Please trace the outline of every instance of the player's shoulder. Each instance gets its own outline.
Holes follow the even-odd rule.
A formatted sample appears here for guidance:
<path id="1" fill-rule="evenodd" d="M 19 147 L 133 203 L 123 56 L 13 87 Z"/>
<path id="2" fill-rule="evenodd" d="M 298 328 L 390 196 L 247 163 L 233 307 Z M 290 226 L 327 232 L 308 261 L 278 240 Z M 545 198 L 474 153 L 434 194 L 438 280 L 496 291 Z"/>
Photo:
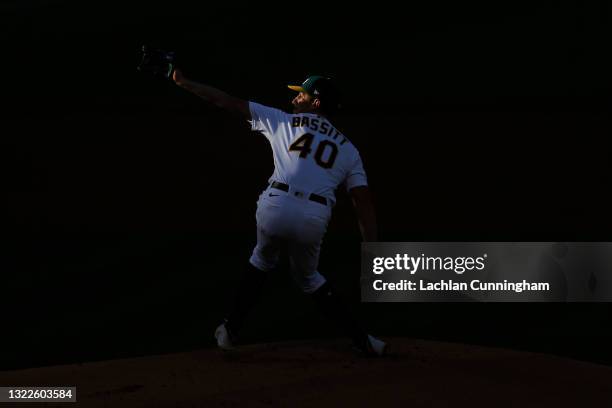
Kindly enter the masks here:
<path id="1" fill-rule="evenodd" d="M 260 115 L 265 115 L 281 117 L 285 117 L 289 118 L 290 114 L 279 108 L 271 106 L 251 100 L 247 103 L 249 104 L 249 108 L 252 112 L 257 113 Z"/>
<path id="2" fill-rule="evenodd" d="M 351 139 L 344 134 L 343 132 L 339 131 L 338 136 L 335 140 L 339 143 L 348 154 L 356 159 L 360 157 L 359 149 Z"/>
<path id="3" fill-rule="evenodd" d="M 328 134 L 347 151 L 353 152 L 358 155 L 358 149 L 348 136 L 344 132 L 343 130 L 338 129 L 334 123 L 329 118 L 323 117 L 330 125 L 334 130 Z"/>

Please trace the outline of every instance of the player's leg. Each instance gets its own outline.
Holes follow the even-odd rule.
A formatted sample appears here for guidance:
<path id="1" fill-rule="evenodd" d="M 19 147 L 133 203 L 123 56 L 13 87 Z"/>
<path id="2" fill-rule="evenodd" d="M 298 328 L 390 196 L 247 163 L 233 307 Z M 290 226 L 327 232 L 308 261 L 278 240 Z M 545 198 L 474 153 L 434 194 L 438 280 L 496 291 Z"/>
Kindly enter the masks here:
<path id="1" fill-rule="evenodd" d="M 260 297 L 268 273 L 276 268 L 279 261 L 280 248 L 283 244 L 282 240 L 269 232 L 275 229 L 275 223 L 272 217 L 266 217 L 267 210 L 264 203 L 259 202 L 257 216 L 257 244 L 250 258 L 244 274 L 237 288 L 230 310 L 223 323 L 217 330 L 216 337 L 221 348 L 231 348 L 239 335 L 247 316 Z"/>
<path id="2" fill-rule="evenodd" d="M 322 240 L 327 228 L 328 220 L 331 214 L 324 211 L 319 212 L 317 207 L 309 207 L 310 211 L 304 211 L 303 219 L 292 241 L 288 242 L 289 256 L 293 277 L 304 292 L 310 295 L 320 313 L 328 318 L 347 336 L 351 339 L 356 347 L 367 355 L 380 356 L 384 354 L 386 347 L 385 343 L 367 334 L 346 304 L 321 274 L 317 270 Z"/>
<path id="3" fill-rule="evenodd" d="M 254 266 L 249 262 L 239 283 L 234 296 L 230 311 L 224 321 L 224 325 L 229 337 L 229 341 L 233 343 L 237 340 L 239 332 L 243 326 L 247 316 L 257 302 L 263 289 L 267 277 L 267 273 Z"/>
<path id="4" fill-rule="evenodd" d="M 305 293 L 310 295 L 320 313 L 331 319 L 334 324 L 358 346 L 363 345 L 367 339 L 367 334 L 342 300 L 327 281 L 317 270 L 322 239 L 327 227 L 327 221 L 325 217 L 318 217 L 306 216 L 298 235 L 294 241 L 288 243 L 289 257 L 293 278 Z"/>
<path id="5" fill-rule="evenodd" d="M 327 209 L 318 214 L 312 208 L 313 205 L 318 206 L 319 204 L 313 203 L 309 206 L 302 203 L 296 203 L 298 209 L 297 213 L 299 218 L 293 221 L 294 227 L 287 243 L 288 252 L 291 270 L 293 278 L 305 294 L 312 294 L 325 284 L 326 280 L 317 270 L 318 263 L 321 244 L 327 228 L 328 220 L 330 215 Z"/>
<path id="6" fill-rule="evenodd" d="M 307 246 L 303 244 L 292 243 L 289 250 L 290 254 L 290 260 L 294 277 L 304 292 L 310 295 L 320 313 L 330 320 L 347 336 L 352 340 L 354 346 L 366 355 L 371 356 L 381 356 L 385 354 L 387 347 L 386 343 L 368 334 L 345 303 L 330 284 L 316 269 L 320 245 Z"/>

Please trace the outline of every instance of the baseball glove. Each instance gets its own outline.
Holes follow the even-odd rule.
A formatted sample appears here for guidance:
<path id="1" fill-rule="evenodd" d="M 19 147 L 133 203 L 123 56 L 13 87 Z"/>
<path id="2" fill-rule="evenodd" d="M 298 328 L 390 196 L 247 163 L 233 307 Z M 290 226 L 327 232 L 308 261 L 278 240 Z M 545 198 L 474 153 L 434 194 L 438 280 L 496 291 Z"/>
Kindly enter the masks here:
<path id="1" fill-rule="evenodd" d="M 167 51 L 157 49 L 153 49 L 143 45 L 141 52 L 142 52 L 142 58 L 137 70 L 156 77 L 160 77 L 171 80 L 173 71 L 175 67 L 175 52 Z"/>

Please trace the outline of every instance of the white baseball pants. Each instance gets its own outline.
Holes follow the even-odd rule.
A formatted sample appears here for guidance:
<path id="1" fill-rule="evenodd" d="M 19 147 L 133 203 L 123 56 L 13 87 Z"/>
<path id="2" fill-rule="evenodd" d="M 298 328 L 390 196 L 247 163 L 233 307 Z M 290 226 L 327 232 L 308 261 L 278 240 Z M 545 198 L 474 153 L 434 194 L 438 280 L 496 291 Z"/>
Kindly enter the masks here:
<path id="1" fill-rule="evenodd" d="M 270 271 L 278 265 L 281 248 L 287 248 L 293 277 L 304 292 L 309 294 L 315 291 L 327 281 L 317 270 L 321 243 L 331 216 L 332 207 L 308 200 L 308 193 L 298 192 L 292 189 L 288 192 L 268 187 L 260 196 L 257 205 L 256 219 L 257 223 L 257 244 L 250 259 L 251 264 L 262 271 Z"/>

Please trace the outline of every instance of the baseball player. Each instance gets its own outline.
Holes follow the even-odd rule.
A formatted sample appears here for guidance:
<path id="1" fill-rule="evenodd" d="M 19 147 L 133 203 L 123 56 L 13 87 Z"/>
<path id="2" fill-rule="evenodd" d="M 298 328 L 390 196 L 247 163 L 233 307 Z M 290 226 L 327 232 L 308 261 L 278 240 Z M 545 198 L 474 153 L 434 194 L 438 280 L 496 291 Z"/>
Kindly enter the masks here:
<path id="1" fill-rule="evenodd" d="M 330 78 L 312 75 L 300 86 L 288 86 L 298 94 L 293 100 L 293 114 L 281 110 L 237 98 L 215 88 L 188 79 L 177 68 L 171 77 L 176 84 L 218 107 L 239 114 L 250 123 L 252 130 L 262 133 L 268 140 L 272 148 L 275 168 L 268 185 L 259 197 L 256 214 L 257 228 L 257 243 L 250 258 L 244 278 L 238 288 L 232 309 L 214 333 L 220 349 L 233 349 L 248 312 L 257 301 L 268 272 L 278 267 L 280 248 L 287 248 L 294 279 L 304 292 L 310 295 L 322 312 L 331 317 L 351 339 L 358 349 L 371 356 L 380 356 L 385 353 L 386 343 L 365 332 L 344 306 L 325 278 L 317 270 L 320 248 L 335 202 L 335 190 L 342 184 L 353 199 L 363 239 L 374 242 L 377 238 L 376 219 L 367 184 L 366 174 L 358 151 L 352 143 L 331 124 L 330 119 L 338 107 L 338 93 Z"/>

